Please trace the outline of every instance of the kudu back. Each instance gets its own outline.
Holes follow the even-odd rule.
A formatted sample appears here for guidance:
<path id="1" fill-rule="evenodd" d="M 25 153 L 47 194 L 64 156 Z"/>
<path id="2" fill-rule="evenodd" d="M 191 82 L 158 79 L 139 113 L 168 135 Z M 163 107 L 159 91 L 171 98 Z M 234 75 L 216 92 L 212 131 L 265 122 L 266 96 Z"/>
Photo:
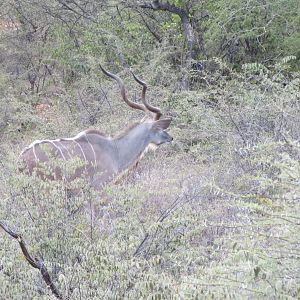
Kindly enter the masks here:
<path id="1" fill-rule="evenodd" d="M 132 108 L 141 110 L 145 112 L 145 116 L 141 121 L 130 127 L 123 134 L 113 138 L 104 135 L 97 130 L 93 129 L 85 130 L 70 138 L 65 138 L 38 140 L 32 143 L 21 152 L 19 159 L 22 171 L 29 175 L 35 175 L 44 180 L 63 180 L 67 182 L 71 182 L 77 178 L 84 178 L 88 184 L 97 190 L 101 190 L 104 184 L 111 180 L 115 179 L 121 174 L 134 166 L 151 145 L 158 146 L 167 142 L 171 142 L 173 138 L 166 131 L 170 124 L 172 118 L 161 118 L 162 114 L 160 109 L 149 104 L 145 98 L 147 85 L 133 74 L 134 78 L 142 87 L 141 103 L 137 103 L 132 101 L 127 98 L 125 86 L 123 81 L 120 77 L 105 70 L 100 66 L 101 70 L 108 76 L 117 81 L 119 85 L 122 98 L 127 105 Z M 62 165 L 75 159 L 81 163 L 73 170 L 66 172 Z"/>

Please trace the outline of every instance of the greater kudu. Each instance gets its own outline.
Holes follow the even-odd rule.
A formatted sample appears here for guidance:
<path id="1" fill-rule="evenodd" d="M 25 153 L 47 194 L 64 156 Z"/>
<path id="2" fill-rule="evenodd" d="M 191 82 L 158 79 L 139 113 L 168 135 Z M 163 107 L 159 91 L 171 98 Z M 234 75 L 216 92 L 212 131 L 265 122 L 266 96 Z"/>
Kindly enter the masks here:
<path id="1" fill-rule="evenodd" d="M 145 97 L 147 85 L 133 74 L 135 80 L 143 87 L 141 99 L 143 104 L 136 103 L 128 99 L 126 93 L 125 86 L 121 78 L 105 70 L 100 66 L 104 73 L 118 82 L 122 98 L 130 107 L 144 111 L 145 115 L 142 120 L 129 128 L 122 135 L 112 138 L 104 135 L 97 130 L 92 129 L 81 132 L 74 137 L 49 140 L 38 140 L 33 142 L 21 152 L 20 157 L 23 167 L 23 171 L 30 175 L 35 174 L 42 179 L 57 180 L 63 180 L 70 182 L 77 178 L 86 178 L 90 185 L 97 190 L 101 189 L 103 184 L 115 178 L 136 164 L 151 145 L 157 146 L 164 143 L 169 142 L 173 139 L 166 131 L 170 124 L 171 118 L 160 119 L 162 114 L 160 109 L 151 105 L 146 101 Z M 83 163 L 78 167 L 72 172 L 64 172 L 62 167 L 58 166 L 60 162 L 73 160 L 71 159 L 78 159 Z M 55 167 L 50 161 L 50 157 L 55 160 Z M 45 172 L 45 165 L 47 166 L 49 172 Z"/>

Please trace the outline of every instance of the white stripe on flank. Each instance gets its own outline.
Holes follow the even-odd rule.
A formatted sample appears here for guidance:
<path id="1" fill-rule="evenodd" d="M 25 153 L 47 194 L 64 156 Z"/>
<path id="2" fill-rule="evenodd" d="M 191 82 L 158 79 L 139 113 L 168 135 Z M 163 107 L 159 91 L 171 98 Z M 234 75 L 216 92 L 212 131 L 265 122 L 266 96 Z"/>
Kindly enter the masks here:
<path id="1" fill-rule="evenodd" d="M 35 150 L 35 144 L 32 145 L 32 146 L 34 157 L 35 155 L 35 161 L 38 162 L 38 160 Z"/>
<path id="2" fill-rule="evenodd" d="M 80 148 L 84 157 L 85 160 L 87 161 L 86 157 L 83 150 L 81 146 L 76 140 L 77 139 L 86 134 L 85 133 L 84 131 L 79 133 L 75 136 L 70 138 L 65 138 L 49 140 L 37 140 L 33 141 L 30 145 L 26 147 L 21 151 L 20 156 L 26 151 L 30 149 L 31 148 L 33 148 L 33 152 L 35 156 L 36 160 L 37 158 L 36 153 L 34 147 L 38 144 L 45 142 L 47 143 L 51 143 L 60 153 L 60 154 L 65 161 L 66 159 L 66 158 L 63 153 L 59 146 L 58 146 L 54 143 L 57 142 L 61 145 L 62 148 L 66 149 L 66 150 L 70 156 L 71 158 L 71 156 L 68 150 L 61 142 L 62 140 L 71 141 L 75 142 Z"/>
<path id="3" fill-rule="evenodd" d="M 59 149 L 61 148 L 57 146 L 54 142 L 55 141 L 59 141 L 57 140 L 43 140 L 43 142 L 47 142 L 52 144 L 57 150 L 58 148 L 58 150 L 60 153 L 63 159 L 66 160 L 66 159 L 61 149 Z"/>
<path id="4" fill-rule="evenodd" d="M 67 152 L 70 158 L 71 158 L 71 155 L 67 147 L 66 148 L 60 140 L 58 140 L 57 143 L 59 143 L 61 147 L 65 149 Z"/>
<path id="5" fill-rule="evenodd" d="M 25 152 L 31 148 L 33 148 L 35 145 L 41 143 L 39 142 L 43 142 L 41 140 L 37 140 L 33 142 L 28 146 L 23 149 L 20 154 L 21 155 Z"/>
<path id="6" fill-rule="evenodd" d="M 88 138 L 86 134 L 85 133 L 85 137 L 88 143 L 92 150 L 94 155 L 94 159 L 95 163 L 94 167 L 96 167 L 97 162 L 96 159 L 96 154 L 93 147 Z"/>
<path id="7" fill-rule="evenodd" d="M 86 162 L 87 162 L 87 160 L 84 152 L 80 144 L 75 140 L 72 141 L 77 144 L 81 150 L 81 151 Z"/>

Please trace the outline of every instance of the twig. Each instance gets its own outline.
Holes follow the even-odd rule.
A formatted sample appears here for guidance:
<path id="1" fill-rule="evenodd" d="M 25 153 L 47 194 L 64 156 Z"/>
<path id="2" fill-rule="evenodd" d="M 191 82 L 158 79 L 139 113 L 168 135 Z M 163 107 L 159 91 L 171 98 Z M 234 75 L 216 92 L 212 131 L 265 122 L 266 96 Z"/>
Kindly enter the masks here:
<path id="1" fill-rule="evenodd" d="M 230 107 L 228 105 L 228 111 L 230 119 L 236 129 L 238 133 L 242 139 L 245 146 L 247 144 L 247 140 L 244 135 L 244 134 L 238 125 L 233 118 Z"/>
<path id="2" fill-rule="evenodd" d="M 149 254 L 149 252 L 154 240 L 157 235 L 159 229 L 158 226 L 153 234 L 151 234 L 148 232 L 146 232 L 144 237 L 143 239 L 137 247 L 133 255 L 134 256 L 135 256 L 139 255 L 142 250 L 143 247 L 149 239 L 151 239 L 149 245 L 147 254 Z M 179 208 L 178 206 L 182 201 L 181 197 L 177 197 L 170 206 L 165 209 L 161 214 L 157 220 L 157 224 L 158 223 L 162 224 L 167 217 L 171 215 L 174 211 Z"/>

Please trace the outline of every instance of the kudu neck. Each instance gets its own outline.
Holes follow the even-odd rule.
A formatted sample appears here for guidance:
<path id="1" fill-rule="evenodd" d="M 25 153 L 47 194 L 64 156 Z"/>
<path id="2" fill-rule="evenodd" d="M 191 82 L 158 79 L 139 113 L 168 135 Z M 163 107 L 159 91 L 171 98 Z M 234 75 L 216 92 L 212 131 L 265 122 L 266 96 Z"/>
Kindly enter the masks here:
<path id="1" fill-rule="evenodd" d="M 141 156 L 150 142 L 150 137 L 149 130 L 147 124 L 140 124 L 129 130 L 126 134 L 122 135 L 124 136 L 119 137 L 114 140 L 118 156 L 118 160 L 119 170 L 123 170 L 128 168 L 134 164 Z"/>

